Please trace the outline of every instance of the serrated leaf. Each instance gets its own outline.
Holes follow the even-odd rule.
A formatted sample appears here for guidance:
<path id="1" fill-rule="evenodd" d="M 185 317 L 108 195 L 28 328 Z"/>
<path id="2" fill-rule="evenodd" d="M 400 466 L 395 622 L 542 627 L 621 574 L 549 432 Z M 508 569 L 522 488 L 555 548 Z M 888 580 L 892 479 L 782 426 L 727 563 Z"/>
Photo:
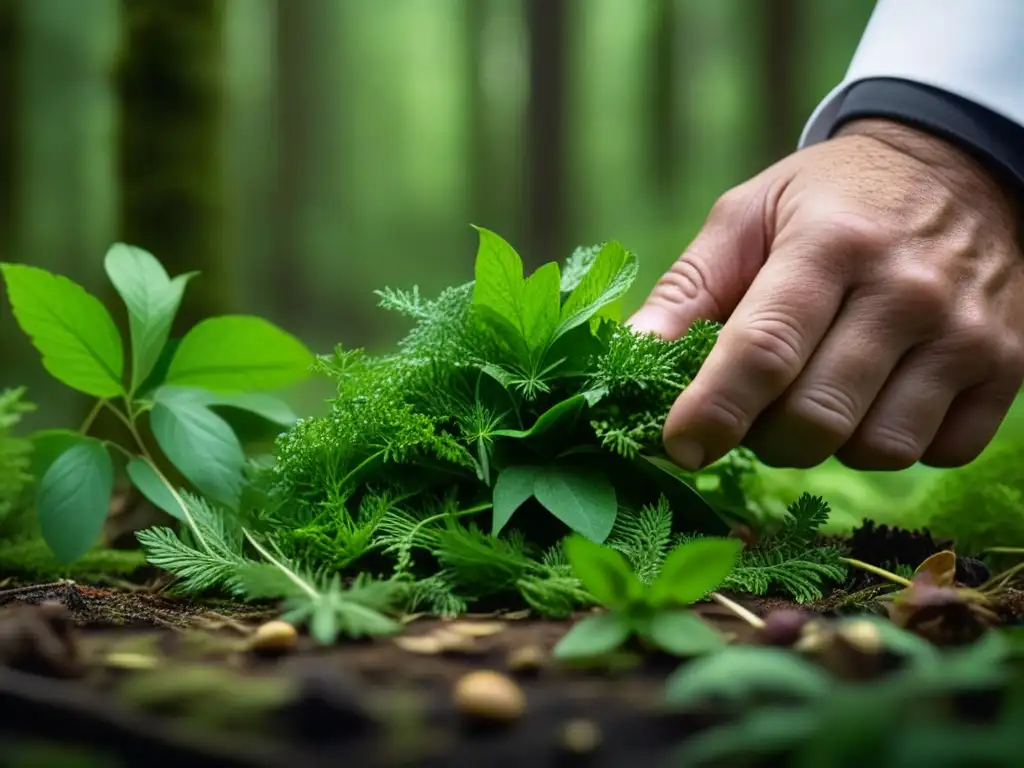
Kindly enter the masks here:
<path id="1" fill-rule="evenodd" d="M 229 315 L 204 320 L 192 328 L 178 345 L 165 378 L 165 384 L 188 387 L 198 387 L 220 392 L 241 392 L 279 389 L 299 383 L 309 377 L 315 356 L 300 340 L 262 318 L 244 315 Z"/>
<path id="2" fill-rule="evenodd" d="M 666 684 L 666 698 L 671 705 L 682 707 L 695 707 L 714 699 L 721 699 L 741 705 L 760 694 L 772 694 L 801 699 L 823 698 L 829 694 L 833 684 L 829 676 L 820 667 L 789 651 L 765 646 L 737 646 L 728 647 L 709 657 L 697 660 L 679 669 L 670 676 Z"/>
<path id="3" fill-rule="evenodd" d="M 64 563 L 70 563 L 87 553 L 97 542 L 109 512 L 114 482 L 113 464 L 105 446 L 96 440 L 88 439 L 71 447 L 55 459 L 41 479 L 37 490 L 36 505 L 42 536 L 58 560 Z"/>
<path id="4" fill-rule="evenodd" d="M 134 486 L 144 495 L 146 499 L 156 507 L 183 522 L 187 522 L 187 518 L 180 505 L 150 462 L 143 457 L 133 457 L 126 466 L 126 471 Z"/>
<path id="5" fill-rule="evenodd" d="M 87 441 L 91 439 L 75 430 L 61 429 L 46 429 L 36 431 L 29 436 L 33 446 L 33 451 L 31 455 L 30 474 L 34 477 L 41 479 L 55 460 L 73 446 Z"/>
<path id="6" fill-rule="evenodd" d="M 15 318 L 41 355 L 44 368 L 59 381 L 79 391 L 101 398 L 115 397 L 123 394 L 124 356 L 123 344 L 113 319 L 100 301 L 71 280 L 43 269 L 20 264 L 0 264 Z"/>
<path id="7" fill-rule="evenodd" d="M 570 528 L 597 543 L 601 543 L 610 535 L 618 510 L 615 488 L 605 474 L 586 465 L 556 463 L 544 467 L 537 477 L 534 486 L 534 495 L 545 508 Z"/>
<path id="8" fill-rule="evenodd" d="M 540 471 L 540 467 L 525 465 L 507 467 L 499 475 L 493 488 L 492 536 L 497 536 L 508 523 L 512 516 L 534 493 L 534 484 Z"/>
<path id="9" fill-rule="evenodd" d="M 603 246 L 592 264 L 562 306 L 560 320 L 555 335 L 559 336 L 586 322 L 626 293 L 638 275 L 638 259 L 618 242 L 609 242 Z"/>
<path id="10" fill-rule="evenodd" d="M 622 610 L 631 604 L 642 592 L 642 586 L 632 571 L 624 556 L 618 551 L 593 542 L 583 536 L 576 535 L 566 538 L 563 546 L 574 576 L 582 582 L 585 589 L 606 607 L 615 610 Z"/>
<path id="11" fill-rule="evenodd" d="M 669 653 L 686 657 L 697 656 L 721 649 L 727 642 L 725 637 L 717 630 L 702 620 L 696 614 L 681 610 L 660 610 L 652 614 L 638 629 L 642 635 L 656 646 Z"/>
<path id="12" fill-rule="evenodd" d="M 582 394 L 578 394 L 559 402 L 545 411 L 529 429 L 525 430 L 502 429 L 492 431 L 491 435 L 497 437 L 507 437 L 517 439 L 536 439 L 556 429 L 561 430 L 570 430 L 575 424 L 586 405 L 586 399 Z"/>
<path id="13" fill-rule="evenodd" d="M 172 324 L 180 306 L 187 284 L 198 272 L 187 273 L 171 279 L 162 265 L 152 254 L 140 248 L 117 242 L 108 251 L 104 261 L 106 274 L 125 303 L 128 310 L 132 352 L 131 365 L 131 391 L 135 392 L 152 371 L 168 340 Z"/>
<path id="14" fill-rule="evenodd" d="M 202 493 L 215 501 L 233 508 L 238 503 L 242 485 L 245 456 L 242 448 L 230 427 L 223 419 L 203 405 L 183 398 L 170 398 L 165 401 L 158 400 L 152 409 L 150 420 L 155 439 L 171 463 Z"/>
<path id="15" fill-rule="evenodd" d="M 690 541 L 678 547 L 667 556 L 658 577 L 650 586 L 648 597 L 650 604 L 657 607 L 669 605 L 686 605 L 696 602 L 721 585 L 737 563 L 743 544 L 739 539 L 727 538 L 703 538 Z"/>
<path id="16" fill-rule="evenodd" d="M 584 658 L 605 655 L 618 649 L 632 634 L 632 627 L 626 616 L 620 613 L 610 612 L 588 616 L 577 622 L 559 641 L 553 649 L 552 654 L 555 658 L 562 659 Z"/>

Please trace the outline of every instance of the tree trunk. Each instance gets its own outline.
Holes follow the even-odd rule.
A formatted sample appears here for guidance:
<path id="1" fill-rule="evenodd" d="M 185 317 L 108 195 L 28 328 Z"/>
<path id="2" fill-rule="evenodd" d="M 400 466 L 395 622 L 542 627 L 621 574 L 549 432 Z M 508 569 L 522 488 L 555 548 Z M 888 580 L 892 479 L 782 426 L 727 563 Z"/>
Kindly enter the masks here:
<path id="1" fill-rule="evenodd" d="M 318 84 L 317 33 L 319 0 L 276 0 L 276 47 L 275 145 L 276 161 L 275 247 L 266 270 L 267 281 L 261 292 L 265 301 L 271 304 L 273 316 L 281 322 L 300 316 L 314 304 L 307 290 L 304 267 L 311 259 L 306 236 L 309 223 L 305 214 L 312 208 L 311 181 L 315 178 L 317 165 L 316 120 L 322 119 L 317 110 Z"/>
<path id="2" fill-rule="evenodd" d="M 795 150 L 802 125 L 800 83 L 797 76 L 799 44 L 802 22 L 800 0 L 772 0 L 761 4 L 767 18 L 761 28 L 763 36 L 762 91 L 767 102 L 765 109 L 766 119 L 763 125 L 763 148 L 766 164 L 774 163 Z"/>
<path id="3" fill-rule="evenodd" d="M 678 33 L 676 0 L 653 0 L 653 5 L 650 54 L 648 60 L 650 68 L 647 87 L 650 100 L 650 107 L 648 117 L 650 134 L 647 153 L 650 177 L 657 195 L 663 198 L 675 192 L 676 164 L 680 142 L 685 138 L 680 136 L 675 118 L 676 111 L 678 79 L 676 75 L 677 61 L 677 39 Z"/>
<path id="4" fill-rule="evenodd" d="M 526 0 L 527 28 L 529 51 L 529 96 L 527 112 L 526 160 L 527 166 L 526 238 L 522 248 L 523 257 L 528 269 L 535 268 L 544 262 L 561 259 L 567 255 L 565 188 L 566 146 L 566 24 L 568 0 Z"/>
<path id="5" fill-rule="evenodd" d="M 150 250 L 173 274 L 199 269 L 203 274 L 189 285 L 175 329 L 180 332 L 206 317 L 226 311 L 233 305 L 232 284 L 224 232 L 224 99 L 222 77 L 225 53 L 225 0 L 121 0 L 122 26 L 122 50 L 116 77 L 120 116 L 118 168 L 120 201 L 120 240 Z"/>
<path id="6" fill-rule="evenodd" d="M 13 259 L 17 251 L 22 148 L 21 141 L 21 61 L 23 54 L 23 0 L 0 0 L 0 261 Z"/>

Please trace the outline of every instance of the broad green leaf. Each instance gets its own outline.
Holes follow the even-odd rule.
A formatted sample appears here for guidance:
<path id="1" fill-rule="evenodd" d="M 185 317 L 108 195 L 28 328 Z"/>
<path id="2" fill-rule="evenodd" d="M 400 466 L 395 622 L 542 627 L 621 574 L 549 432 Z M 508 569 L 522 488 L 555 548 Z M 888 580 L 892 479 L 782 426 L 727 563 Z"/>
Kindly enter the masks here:
<path id="1" fill-rule="evenodd" d="M 534 493 L 534 487 L 540 468 L 533 466 L 512 466 L 501 471 L 494 485 L 493 494 L 492 536 L 497 536 L 507 524 L 516 510 L 520 508 Z"/>
<path id="2" fill-rule="evenodd" d="M 143 457 L 135 457 L 127 464 L 126 471 L 131 481 L 150 503 L 179 520 L 186 522 L 187 518 L 180 505 L 150 462 Z"/>
<path id="3" fill-rule="evenodd" d="M 615 489 L 606 475 L 599 471 L 584 465 L 559 463 L 545 466 L 537 477 L 534 487 L 534 495 L 545 508 L 570 528 L 597 543 L 602 543 L 610 534 L 617 515 L 617 501 Z"/>
<path id="4" fill-rule="evenodd" d="M 292 426 L 299 418 L 284 401 L 272 395 L 264 393 L 248 392 L 228 393 L 196 388 L 165 386 L 158 390 L 155 397 L 165 403 L 169 399 L 182 398 L 209 407 L 223 407 L 247 411 L 275 424 L 286 427 Z"/>
<path id="5" fill-rule="evenodd" d="M 535 356 L 547 348 L 560 321 L 560 301 L 558 264 L 552 262 L 541 267 L 527 280 L 524 276 L 522 260 L 512 246 L 495 233 L 478 227 L 480 237 L 475 269 L 473 304 L 512 330 L 522 341 L 530 354 Z"/>
<path id="6" fill-rule="evenodd" d="M 201 492 L 215 501 L 233 508 L 238 502 L 241 490 L 245 460 L 243 449 L 228 424 L 219 416 L 203 405 L 183 398 L 156 401 L 150 416 L 151 427 L 157 442 L 172 464 Z"/>
<path id="7" fill-rule="evenodd" d="M 681 610 L 659 610 L 652 614 L 638 629 L 645 638 L 666 652 L 681 656 L 696 656 L 718 650 L 727 644 L 725 636 L 693 613 Z"/>
<path id="8" fill-rule="evenodd" d="M 124 354 L 122 340 L 110 314 L 100 301 L 71 280 L 40 268 L 19 264 L 0 264 L 15 318 L 41 355 L 44 368 L 59 381 L 79 391 L 101 398 L 115 397 L 123 394 Z"/>
<path id="9" fill-rule="evenodd" d="M 73 446 L 92 440 L 75 430 L 61 429 L 46 429 L 36 431 L 29 436 L 33 446 L 30 472 L 34 478 L 42 478 L 55 460 Z"/>
<path id="10" fill-rule="evenodd" d="M 103 264 L 109 279 L 124 301 L 128 311 L 132 350 L 131 367 L 131 390 L 135 393 L 153 369 L 168 340 L 172 324 L 180 306 L 187 284 L 198 272 L 187 273 L 171 279 L 162 265 L 151 253 L 137 247 L 117 242 L 109 249 Z"/>
<path id="11" fill-rule="evenodd" d="M 177 349 L 181 342 L 181 338 L 171 338 L 165 345 L 159 356 L 153 369 L 142 384 L 137 388 L 136 397 L 145 397 L 164 383 L 172 361 Z"/>
<path id="12" fill-rule="evenodd" d="M 726 515 L 708 502 L 693 486 L 678 468 L 658 458 L 639 455 L 626 462 L 637 475 L 649 482 L 667 498 L 673 511 L 674 519 L 684 526 L 684 530 L 698 532 L 710 535 L 726 535 L 733 524 L 740 521 Z"/>
<path id="13" fill-rule="evenodd" d="M 615 610 L 623 610 L 642 592 L 642 587 L 623 555 L 618 551 L 593 542 L 582 536 L 574 535 L 567 538 L 564 542 L 565 553 L 574 575 L 582 582 L 584 587 L 605 607 Z"/>
<path id="14" fill-rule="evenodd" d="M 114 470 L 111 458 L 104 445 L 92 438 L 71 447 L 55 459 L 41 479 L 37 492 L 36 505 L 42 536 L 59 561 L 67 563 L 75 561 L 95 546 L 109 512 L 114 482 Z"/>
<path id="15" fill-rule="evenodd" d="M 549 262 L 538 269 L 527 279 L 523 291 L 521 311 L 522 333 L 529 349 L 538 361 L 540 356 L 547 348 L 553 338 L 560 321 L 559 267 L 557 263 Z"/>
<path id="16" fill-rule="evenodd" d="M 621 613 L 609 612 L 588 616 L 577 622 L 559 641 L 552 650 L 553 657 L 560 659 L 569 659 L 593 657 L 608 654 L 618 649 L 632 635 L 632 627 L 627 617 Z"/>
<path id="17" fill-rule="evenodd" d="M 519 430 L 505 429 L 492 431 L 491 435 L 519 439 L 528 439 L 541 437 L 554 429 L 567 430 L 572 428 L 586 404 L 586 399 L 581 393 L 559 402 L 544 412 L 528 430 Z"/>
<path id="18" fill-rule="evenodd" d="M 701 706 L 709 701 L 719 699 L 742 705 L 759 694 L 771 694 L 800 699 L 817 699 L 829 695 L 833 685 L 829 676 L 822 668 L 790 651 L 768 646 L 752 646 L 736 645 L 725 648 L 711 656 L 690 663 L 673 673 L 666 682 L 666 698 L 671 705 L 685 708 Z"/>
<path id="19" fill-rule="evenodd" d="M 187 333 L 176 350 L 164 383 L 178 386 L 199 387 L 222 392 L 254 391 L 279 389 L 301 382 L 309 376 L 314 355 L 300 340 L 262 318 L 243 315 L 231 315 L 213 318 L 200 322 Z"/>
<path id="20" fill-rule="evenodd" d="M 674 549 L 666 558 L 658 577 L 650 587 L 648 595 L 650 603 L 655 606 L 676 605 L 689 605 L 701 599 L 714 589 L 718 588 L 736 565 L 743 545 L 739 539 L 729 538 L 704 538 L 690 541 Z"/>
<path id="21" fill-rule="evenodd" d="M 555 335 L 559 336 L 589 320 L 605 307 L 622 297 L 629 289 L 638 274 L 638 259 L 617 242 L 609 242 L 604 245 L 591 266 L 562 306 L 560 321 Z"/>

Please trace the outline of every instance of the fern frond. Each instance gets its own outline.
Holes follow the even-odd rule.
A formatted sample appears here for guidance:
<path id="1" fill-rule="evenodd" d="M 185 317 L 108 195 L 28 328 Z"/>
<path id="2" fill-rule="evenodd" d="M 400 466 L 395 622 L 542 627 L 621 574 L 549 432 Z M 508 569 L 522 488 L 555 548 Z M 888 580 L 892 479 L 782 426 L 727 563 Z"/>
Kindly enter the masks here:
<path id="1" fill-rule="evenodd" d="M 657 576 L 671 544 L 672 512 L 667 499 L 662 495 L 655 504 L 642 507 L 639 512 L 627 509 L 620 509 L 612 531 L 607 540 L 606 545 L 621 552 L 630 563 L 639 581 L 644 584 L 650 584 Z"/>

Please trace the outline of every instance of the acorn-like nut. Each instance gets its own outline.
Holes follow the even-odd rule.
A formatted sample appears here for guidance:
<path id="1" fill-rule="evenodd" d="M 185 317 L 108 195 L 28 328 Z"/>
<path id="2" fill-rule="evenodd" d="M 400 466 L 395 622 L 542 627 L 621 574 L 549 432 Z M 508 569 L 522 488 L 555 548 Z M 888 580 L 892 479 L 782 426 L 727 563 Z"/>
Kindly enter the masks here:
<path id="1" fill-rule="evenodd" d="M 764 626 L 760 631 L 761 641 L 766 644 L 780 646 L 790 646 L 797 642 L 801 637 L 805 628 L 814 616 L 810 612 L 797 609 L 781 609 L 770 612 L 765 618 Z"/>
<path id="2" fill-rule="evenodd" d="M 492 722 L 508 723 L 516 721 L 523 715 L 526 705 L 525 696 L 521 689 L 512 679 L 494 671 L 477 671 L 466 674 L 458 680 L 454 688 L 454 701 L 457 708 L 462 714 L 475 718 Z"/>
<path id="3" fill-rule="evenodd" d="M 297 632 L 293 625 L 287 622 L 279 620 L 274 620 L 265 623 L 258 627 L 250 641 L 250 649 L 258 653 L 279 654 L 292 650 L 297 646 L 298 638 Z"/>
<path id="4" fill-rule="evenodd" d="M 507 660 L 507 664 L 510 671 L 517 673 L 535 672 L 544 666 L 546 655 L 542 648 L 533 644 L 514 648 L 509 654 Z"/>
<path id="5" fill-rule="evenodd" d="M 877 625 L 870 621 L 859 619 L 853 619 L 840 623 L 837 633 L 841 639 L 854 649 L 867 655 L 874 655 L 880 653 L 884 650 L 884 642 L 880 631 Z"/>

